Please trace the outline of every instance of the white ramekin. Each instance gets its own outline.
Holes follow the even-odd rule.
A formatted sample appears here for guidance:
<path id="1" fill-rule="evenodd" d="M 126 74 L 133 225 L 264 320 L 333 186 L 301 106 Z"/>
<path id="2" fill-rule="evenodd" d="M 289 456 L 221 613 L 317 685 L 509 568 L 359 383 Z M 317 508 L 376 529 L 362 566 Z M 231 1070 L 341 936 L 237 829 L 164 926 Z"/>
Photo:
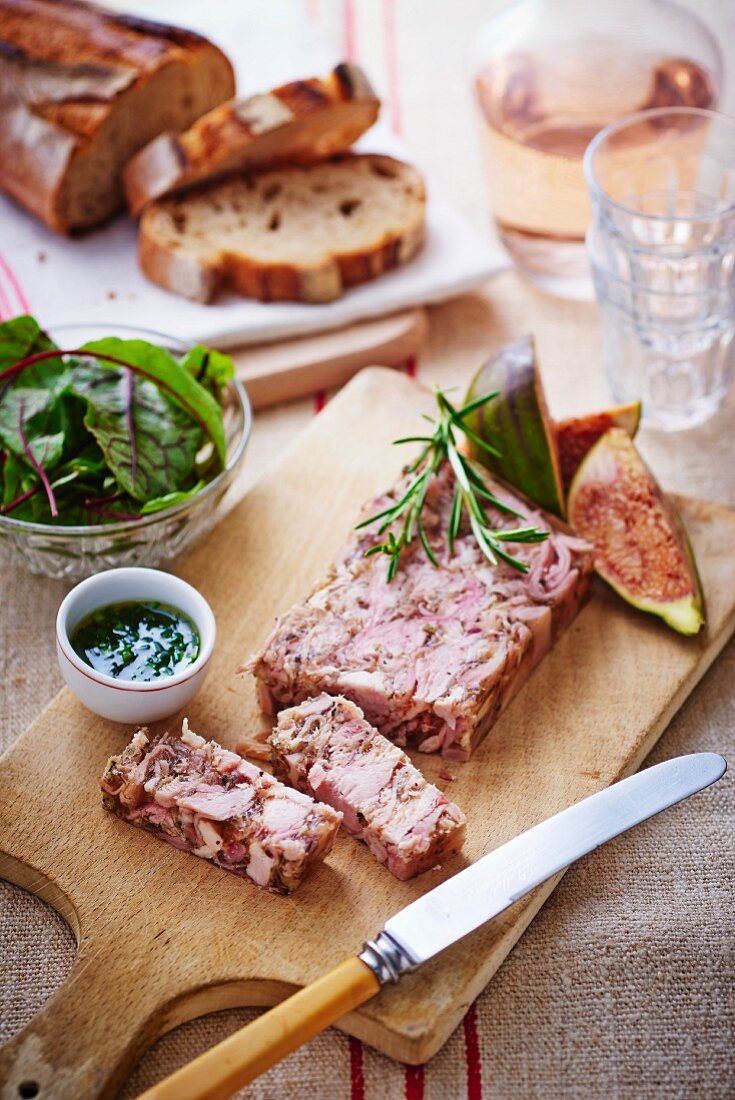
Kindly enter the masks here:
<path id="1" fill-rule="evenodd" d="M 102 572 L 79 583 L 62 601 L 56 619 L 56 643 L 59 666 L 65 681 L 77 698 L 88 708 L 102 717 L 125 724 L 146 724 L 169 716 L 185 706 L 199 689 L 205 679 L 216 636 L 215 618 L 209 605 L 195 588 L 170 573 L 154 569 L 131 567 Z M 199 655 L 192 664 L 177 674 L 147 682 L 123 681 L 100 672 L 90 666 L 72 648 L 70 637 L 78 623 L 96 609 L 113 603 L 137 600 L 153 600 L 173 606 L 190 618 L 198 630 L 200 641 Z"/>

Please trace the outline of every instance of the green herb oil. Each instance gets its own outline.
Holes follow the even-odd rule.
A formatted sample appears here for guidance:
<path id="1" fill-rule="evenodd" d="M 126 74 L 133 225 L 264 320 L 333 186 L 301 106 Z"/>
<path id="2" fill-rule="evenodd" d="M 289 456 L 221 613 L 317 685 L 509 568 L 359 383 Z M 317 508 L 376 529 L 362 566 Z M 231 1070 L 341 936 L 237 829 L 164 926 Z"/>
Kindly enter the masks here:
<path id="1" fill-rule="evenodd" d="M 71 635 L 71 643 L 76 653 L 94 669 L 121 680 L 149 681 L 179 673 L 194 662 L 199 653 L 200 643 L 198 632 L 191 620 L 175 607 L 153 601 L 139 602 L 120 602 L 99 608 L 82 620 Z"/>

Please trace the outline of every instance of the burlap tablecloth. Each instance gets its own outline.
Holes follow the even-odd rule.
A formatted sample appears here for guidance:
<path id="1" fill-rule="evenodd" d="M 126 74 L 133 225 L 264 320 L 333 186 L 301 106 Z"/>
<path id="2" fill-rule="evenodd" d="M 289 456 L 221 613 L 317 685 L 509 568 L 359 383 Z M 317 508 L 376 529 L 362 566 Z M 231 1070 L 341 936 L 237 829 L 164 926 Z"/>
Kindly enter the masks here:
<path id="1" fill-rule="evenodd" d="M 408 1069 L 330 1030 L 240 1094 L 254 1100 L 311 1096 L 318 1100 L 408 1100 L 557 1098 L 723 1098 L 735 1096 L 734 1025 L 735 782 L 730 778 L 639 828 L 573 867 L 445 1048 L 423 1069 Z M 488 3 L 442 4 L 442 0 L 372 4 L 323 0 L 309 5 L 391 92 L 390 108 L 426 160 L 439 158 L 437 134 L 453 145 L 452 171 L 443 173 L 468 212 L 480 216 L 481 192 L 461 70 L 464 45 Z M 485 292 L 432 310 L 429 342 L 417 368 L 421 379 L 462 385 L 487 348 L 530 329 L 535 332 L 553 410 L 561 414 L 581 411 L 606 401 L 594 306 L 552 302 L 507 273 L 493 280 Z M 67 587 L 4 566 L 0 571 L 0 747 L 5 747 L 22 731 L 59 687 L 53 644 L 53 616 Z M 69 972 L 74 954 L 73 937 L 61 918 L 40 901 L 0 881 L 0 1041 L 24 1025 Z M 735 504 L 732 401 L 709 426 L 681 437 L 641 434 L 641 447 L 667 488 Z M 735 759 L 735 646 L 731 643 L 674 720 L 647 762 L 709 748 Z M 243 1008 L 191 1022 L 160 1040 L 137 1066 L 120 1095 L 126 1100 L 253 1017 L 254 1012 Z M 245 491 L 314 412 L 314 401 L 305 400 L 258 415 L 246 468 L 232 499 Z"/>

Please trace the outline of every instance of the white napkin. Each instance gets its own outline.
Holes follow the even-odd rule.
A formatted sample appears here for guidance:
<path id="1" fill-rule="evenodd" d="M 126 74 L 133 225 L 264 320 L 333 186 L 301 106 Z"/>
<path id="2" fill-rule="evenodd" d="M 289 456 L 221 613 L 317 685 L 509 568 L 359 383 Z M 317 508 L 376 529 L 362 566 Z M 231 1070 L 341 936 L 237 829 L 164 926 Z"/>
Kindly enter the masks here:
<path id="1" fill-rule="evenodd" d="M 505 263 L 428 179 L 427 245 L 412 263 L 363 286 L 351 289 L 338 301 L 324 305 L 254 302 L 228 295 L 210 306 L 187 301 L 152 285 L 139 271 L 136 260 L 136 226 L 124 215 L 105 228 L 75 240 L 61 239 L 0 195 L 0 315 L 5 316 L 28 308 L 46 325 L 75 322 L 124 323 L 176 335 L 186 341 L 204 341 L 223 346 L 268 341 L 342 326 L 354 321 L 449 298 L 479 285 Z M 114 0 L 112 5 L 150 18 L 177 23 L 207 35 L 227 53 L 235 67 L 239 95 L 263 90 L 293 79 L 326 72 L 339 61 L 320 36 L 317 25 L 306 18 L 302 0 L 175 0 L 152 0 L 130 4 Z M 378 123 L 360 143 L 360 148 L 413 159 L 385 124 Z"/>

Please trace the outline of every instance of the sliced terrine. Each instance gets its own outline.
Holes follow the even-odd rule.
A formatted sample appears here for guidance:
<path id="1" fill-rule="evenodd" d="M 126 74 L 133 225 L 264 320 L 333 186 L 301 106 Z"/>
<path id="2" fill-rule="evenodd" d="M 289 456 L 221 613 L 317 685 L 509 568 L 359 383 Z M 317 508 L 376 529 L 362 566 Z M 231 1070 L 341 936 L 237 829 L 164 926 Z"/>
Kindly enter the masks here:
<path id="1" fill-rule="evenodd" d="M 432 566 L 417 538 L 406 548 L 395 579 L 387 584 L 384 555 L 364 556 L 380 540 L 377 523 L 354 534 L 324 580 L 306 600 L 295 605 L 280 618 L 261 651 L 245 666 L 259 681 L 262 708 L 269 714 L 324 692 L 347 697 L 359 705 L 368 721 L 394 742 L 465 761 L 564 628 L 573 620 L 589 589 L 593 555 L 589 545 L 553 525 L 551 520 L 488 479 L 494 493 L 534 525 L 550 531 L 545 542 L 508 547 L 530 567 L 525 575 L 507 564 L 492 565 L 483 555 L 469 530 L 461 528 L 452 557 L 446 546 L 454 489 L 452 470 L 445 466 L 429 484 L 423 516 L 428 541 L 440 564 Z M 406 483 L 402 478 L 392 491 L 368 503 L 365 517 L 385 510 L 399 498 Z M 487 508 L 497 527 L 513 527 L 524 521 Z"/>
<path id="2" fill-rule="evenodd" d="M 289 893 L 298 886 L 310 866 L 324 858 L 331 849 L 342 815 L 303 793 L 289 788 L 232 752 L 191 732 L 185 722 L 181 738 L 167 734 L 151 742 L 145 729 L 139 730 L 122 753 L 109 759 L 101 783 L 105 807 L 129 823 L 148 830 L 175 847 L 203 857 L 274 892 Z"/>
<path id="3" fill-rule="evenodd" d="M 407 879 L 441 864 L 460 850 L 464 836 L 465 815 L 438 789 L 426 781 L 404 752 L 367 723 L 360 708 L 345 698 L 322 695 L 281 712 L 270 740 L 275 775 L 341 812 L 344 829 L 365 842 L 375 857 L 400 879 Z"/>

